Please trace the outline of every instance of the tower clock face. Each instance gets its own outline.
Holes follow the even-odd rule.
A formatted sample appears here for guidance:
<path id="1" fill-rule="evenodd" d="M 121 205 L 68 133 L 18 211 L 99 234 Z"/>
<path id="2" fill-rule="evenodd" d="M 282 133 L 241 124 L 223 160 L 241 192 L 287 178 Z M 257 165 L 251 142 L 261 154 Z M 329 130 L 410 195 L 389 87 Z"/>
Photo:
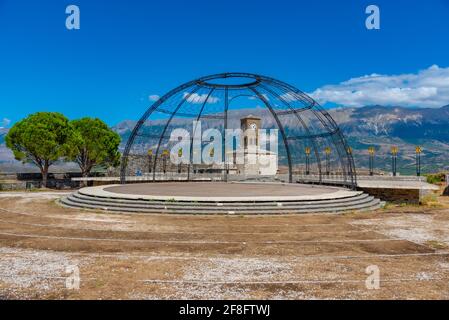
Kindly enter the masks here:
<path id="1" fill-rule="evenodd" d="M 258 128 L 257 127 L 256 123 L 250 123 L 249 127 L 254 130 Z"/>

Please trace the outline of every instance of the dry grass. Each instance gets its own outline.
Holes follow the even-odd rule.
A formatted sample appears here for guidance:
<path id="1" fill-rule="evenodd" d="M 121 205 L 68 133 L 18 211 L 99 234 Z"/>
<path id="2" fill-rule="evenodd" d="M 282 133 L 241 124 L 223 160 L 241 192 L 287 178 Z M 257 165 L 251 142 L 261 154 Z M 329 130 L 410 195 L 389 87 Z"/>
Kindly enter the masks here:
<path id="1" fill-rule="evenodd" d="M 53 202 L 60 195 L 47 193 L 32 196 L 28 193 L 21 196 L 8 197 L 4 193 L 0 199 L 0 298 L 79 299 L 337 299 L 449 299 L 449 201 L 445 198 L 438 198 L 438 207 L 433 206 L 433 200 L 421 206 L 390 205 L 375 212 L 351 212 L 340 215 L 230 216 L 147 215 L 116 214 L 62 208 Z M 366 267 L 377 264 L 381 273 L 381 290 L 370 290 L 365 287 Z M 81 284 L 80 290 L 68 290 L 65 286 L 67 265 L 76 265 L 80 268 Z"/>

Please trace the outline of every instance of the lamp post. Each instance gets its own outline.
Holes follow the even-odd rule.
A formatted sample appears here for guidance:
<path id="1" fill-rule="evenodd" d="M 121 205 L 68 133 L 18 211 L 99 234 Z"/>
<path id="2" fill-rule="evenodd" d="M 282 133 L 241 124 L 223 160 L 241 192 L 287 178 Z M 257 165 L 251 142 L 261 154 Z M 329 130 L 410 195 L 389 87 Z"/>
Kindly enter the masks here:
<path id="1" fill-rule="evenodd" d="M 369 175 L 372 176 L 374 175 L 374 162 L 375 148 L 372 146 L 368 148 L 369 158 Z"/>
<path id="2" fill-rule="evenodd" d="M 347 154 L 350 156 L 352 156 L 353 151 L 352 147 L 349 147 L 348 145 L 347 150 Z M 347 166 L 348 166 L 347 170 L 349 171 L 347 172 L 351 172 L 351 161 L 348 161 Z"/>
<path id="3" fill-rule="evenodd" d="M 178 173 L 181 173 L 181 159 L 183 154 L 183 150 L 181 147 L 178 151 Z"/>
<path id="4" fill-rule="evenodd" d="M 163 159 L 163 173 L 165 174 L 166 172 L 167 158 L 169 154 L 169 151 L 168 150 L 164 150 L 162 153 Z"/>
<path id="5" fill-rule="evenodd" d="M 151 149 L 149 149 L 147 153 L 148 155 L 149 165 L 148 170 L 150 174 L 152 171 L 152 166 L 153 150 Z"/>
<path id="6" fill-rule="evenodd" d="M 306 147 L 305 149 L 306 159 L 306 175 L 309 175 L 310 173 L 310 157 L 311 149 L 310 147 Z"/>
<path id="7" fill-rule="evenodd" d="M 330 159 L 331 149 L 330 147 L 326 147 L 325 149 L 326 161 L 326 175 L 329 176 L 330 174 Z"/>
<path id="8" fill-rule="evenodd" d="M 209 154 L 210 158 L 213 159 L 215 152 L 214 148 L 211 148 L 209 152 Z M 226 171 L 225 164 L 222 173 L 225 174 L 226 177 Z M 213 168 L 213 165 L 214 161 L 212 160 L 212 166 Z M 212 169 L 211 175 L 213 175 L 213 171 Z"/>
<path id="9" fill-rule="evenodd" d="M 416 157 L 416 171 L 418 178 L 421 174 L 421 158 L 422 148 L 419 146 L 418 145 L 415 149 Z"/>
<path id="10" fill-rule="evenodd" d="M 393 146 L 391 147 L 392 161 L 392 173 L 394 177 L 397 175 L 397 160 L 398 148 L 397 146 Z"/>
<path id="11" fill-rule="evenodd" d="M 195 161 L 193 159 L 192 164 L 193 168 L 193 173 L 196 174 L 197 174 L 197 169 Z M 192 158 L 195 159 L 196 159 L 197 152 L 195 149 L 193 152 L 194 157 Z"/>

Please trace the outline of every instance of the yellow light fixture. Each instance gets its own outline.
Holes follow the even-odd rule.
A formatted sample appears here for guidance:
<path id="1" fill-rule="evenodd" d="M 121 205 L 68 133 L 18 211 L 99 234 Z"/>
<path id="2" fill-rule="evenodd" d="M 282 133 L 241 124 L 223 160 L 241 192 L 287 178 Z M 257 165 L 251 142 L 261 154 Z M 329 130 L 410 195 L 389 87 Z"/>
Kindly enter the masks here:
<path id="1" fill-rule="evenodd" d="M 398 152 L 398 147 L 396 146 L 392 146 L 391 149 L 391 153 L 396 156 Z"/>
<path id="2" fill-rule="evenodd" d="M 308 155 L 310 155 L 311 151 L 311 148 L 310 147 L 306 147 L 305 149 L 305 153 Z"/>

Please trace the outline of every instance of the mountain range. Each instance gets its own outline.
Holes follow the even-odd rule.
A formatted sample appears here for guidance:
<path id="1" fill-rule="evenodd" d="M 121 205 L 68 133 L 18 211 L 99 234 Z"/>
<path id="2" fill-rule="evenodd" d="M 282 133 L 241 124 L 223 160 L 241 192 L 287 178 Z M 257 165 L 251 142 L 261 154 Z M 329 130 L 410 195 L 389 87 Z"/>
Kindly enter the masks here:
<path id="1" fill-rule="evenodd" d="M 387 171 L 391 170 L 390 163 L 390 148 L 394 145 L 399 147 L 398 162 L 398 168 L 402 174 L 413 174 L 415 169 L 415 147 L 419 145 L 423 148 L 422 159 L 423 172 L 431 172 L 449 170 L 449 105 L 439 108 L 407 108 L 399 106 L 393 107 L 375 105 L 357 108 L 341 107 L 327 110 L 339 125 L 353 150 L 357 168 L 366 168 L 368 164 L 368 146 L 376 146 L 376 154 L 375 163 L 376 169 Z M 9 129 L 0 128 L 0 170 L 22 170 L 23 166 L 18 162 L 14 160 L 10 151 L 4 146 L 4 136 Z M 111 128 L 122 136 L 122 149 L 133 128 L 137 122 L 132 120 L 124 120 Z M 237 121 L 252 111 L 245 109 L 234 110 L 230 120 L 230 127 L 238 127 Z M 266 128 L 275 127 L 274 120 L 268 112 L 259 112 L 258 116 L 262 116 L 262 122 Z M 298 124 L 292 116 L 291 123 L 287 120 L 285 124 L 286 130 Z M 181 119 L 175 125 L 191 127 L 191 118 L 188 122 Z M 152 125 L 160 125 L 157 120 Z M 213 121 L 208 124 L 213 127 Z M 147 130 L 152 130 L 149 126 Z"/>
<path id="2" fill-rule="evenodd" d="M 344 108 L 334 109 L 330 112 L 346 136 L 351 147 L 355 150 L 354 155 L 357 167 L 368 167 L 368 147 L 373 146 L 377 147 L 376 156 L 376 167 L 385 171 L 391 170 L 390 161 L 390 150 L 393 145 L 398 146 L 399 150 L 398 161 L 398 167 L 402 173 L 410 174 L 415 172 L 415 147 L 419 146 L 423 149 L 422 158 L 423 172 L 431 172 L 449 170 L 449 105 L 439 108 L 418 108 L 414 109 L 401 107 L 388 107 L 375 105 L 358 108 Z"/>

